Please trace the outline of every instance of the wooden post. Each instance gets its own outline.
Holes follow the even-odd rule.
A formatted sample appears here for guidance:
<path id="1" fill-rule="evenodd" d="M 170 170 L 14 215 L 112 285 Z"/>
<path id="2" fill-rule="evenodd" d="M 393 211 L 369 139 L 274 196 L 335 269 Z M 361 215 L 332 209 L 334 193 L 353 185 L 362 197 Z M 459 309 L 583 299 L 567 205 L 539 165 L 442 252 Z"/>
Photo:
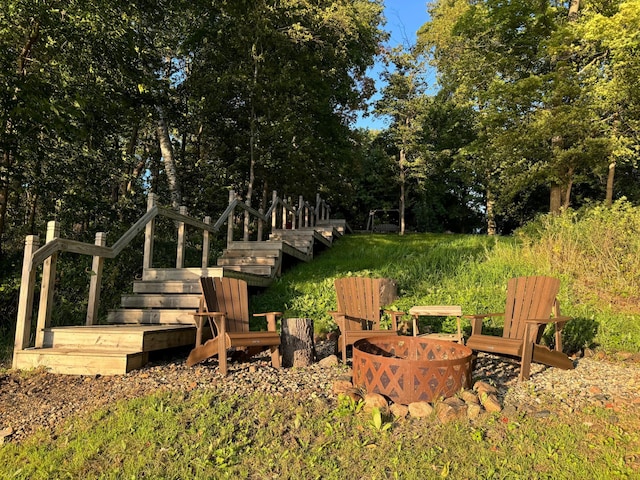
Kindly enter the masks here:
<path id="1" fill-rule="evenodd" d="M 145 231 L 145 237 L 143 259 L 143 270 L 146 270 L 152 268 L 153 260 L 154 233 L 155 231 L 155 218 L 146 224 Z M 149 211 L 155 206 L 156 200 L 156 195 L 152 193 L 148 193 L 147 211 Z"/>
<path id="2" fill-rule="evenodd" d="M 92 273 L 90 281 L 88 304 L 87 308 L 86 325 L 93 325 L 97 323 L 98 310 L 100 302 L 101 285 L 103 270 L 104 258 L 100 256 L 94 256 L 92 264 Z M 106 246 L 106 232 L 97 232 L 95 238 L 95 245 L 100 246 Z"/>
<path id="3" fill-rule="evenodd" d="M 38 307 L 37 325 L 35 335 L 35 348 L 43 348 L 44 331 L 50 324 L 55 286 L 56 266 L 58 254 L 55 253 L 43 261 L 43 270 L 41 283 L 40 300 Z M 59 237 L 60 233 L 60 226 L 58 221 L 51 221 L 47 223 L 46 244 Z"/>
<path id="4" fill-rule="evenodd" d="M 311 365 L 315 359 L 314 332 L 313 319 L 305 318 L 289 318 L 287 319 L 282 319 L 281 338 L 282 363 L 284 367 L 302 367 Z"/>
<path id="5" fill-rule="evenodd" d="M 287 228 L 288 218 L 288 213 L 286 204 L 283 201 L 282 205 L 281 222 L 281 229 L 285 230 Z"/>
<path id="6" fill-rule="evenodd" d="M 262 218 L 258 218 L 257 237 L 256 241 L 261 242 L 263 238 L 263 222 Z M 261 207 L 259 210 L 260 215 L 263 216 L 264 214 L 264 209 Z"/>
<path id="7" fill-rule="evenodd" d="M 228 216 L 227 237 L 227 246 L 230 247 L 233 240 L 233 229 L 234 217 L 234 213 L 235 212 L 231 211 Z M 235 191 L 230 189 L 229 196 L 229 205 L 235 200 Z"/>
<path id="8" fill-rule="evenodd" d="M 303 218 L 304 210 L 304 203 L 303 196 L 301 195 L 299 196 L 298 209 L 298 224 L 299 228 L 305 227 L 304 226 Z"/>
<path id="9" fill-rule="evenodd" d="M 184 268 L 185 242 L 185 236 L 186 226 L 184 222 L 178 222 L 177 243 L 176 268 Z M 187 206 L 179 206 L 179 214 L 187 216 Z"/>
<path id="10" fill-rule="evenodd" d="M 209 259 L 210 241 L 210 232 L 207 230 L 203 230 L 203 234 L 202 257 L 202 268 L 204 269 L 208 268 Z M 207 215 L 204 219 L 204 224 L 211 225 L 211 217 Z"/>
<path id="11" fill-rule="evenodd" d="M 277 226 L 277 192 L 274 190 L 272 193 L 272 198 L 271 221 L 271 225 L 272 233 L 276 230 Z"/>
<path id="12" fill-rule="evenodd" d="M 309 215 L 310 213 L 308 204 L 305 201 L 304 208 L 304 227 L 309 227 L 309 219 L 310 221 Z"/>
<path id="13" fill-rule="evenodd" d="M 29 346 L 29 341 L 31 325 L 35 284 L 36 266 L 31 266 L 31 261 L 33 254 L 39 247 L 39 241 L 38 236 L 34 235 L 26 236 L 21 281 L 15 338 L 14 345 L 13 368 L 17 368 L 17 353 Z"/>
<path id="14" fill-rule="evenodd" d="M 291 220 L 292 230 L 295 230 L 297 227 L 297 221 L 296 223 L 297 217 L 295 207 L 293 207 L 292 200 L 290 196 L 288 199 L 287 206 L 291 211 L 287 213 L 291 216 Z"/>
<path id="15" fill-rule="evenodd" d="M 316 196 L 316 204 L 314 212 L 315 212 L 314 225 L 317 225 L 320 220 L 322 220 L 321 215 L 321 209 L 322 201 L 319 193 L 317 193 Z"/>

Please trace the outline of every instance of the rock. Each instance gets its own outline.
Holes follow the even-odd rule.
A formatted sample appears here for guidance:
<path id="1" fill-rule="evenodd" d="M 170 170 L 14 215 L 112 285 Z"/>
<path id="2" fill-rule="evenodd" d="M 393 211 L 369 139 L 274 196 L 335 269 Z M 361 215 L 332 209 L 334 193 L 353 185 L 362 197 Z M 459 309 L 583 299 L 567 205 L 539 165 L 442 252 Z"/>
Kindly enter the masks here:
<path id="1" fill-rule="evenodd" d="M 440 421 L 440 422 L 444 424 L 449 422 L 455 420 L 466 418 L 467 414 L 467 406 L 463 401 L 455 402 L 450 402 L 444 401 L 436 404 L 435 409 L 436 415 Z"/>
<path id="2" fill-rule="evenodd" d="M 493 386 L 486 382 L 482 381 L 477 381 L 474 385 L 473 390 L 477 392 L 477 393 L 480 397 L 483 393 L 491 394 L 495 394 L 497 393 L 497 389 Z"/>
<path id="3" fill-rule="evenodd" d="M 385 397 L 377 393 L 368 393 L 363 396 L 364 403 L 363 410 L 366 412 L 371 412 L 374 408 L 378 408 L 383 412 L 388 409 L 388 403 Z"/>
<path id="4" fill-rule="evenodd" d="M 14 434 L 14 429 L 10 426 L 0 430 L 0 444 L 4 444 L 5 438 L 9 437 Z"/>
<path id="5" fill-rule="evenodd" d="M 408 405 L 408 412 L 411 417 L 420 418 L 424 418 L 429 416 L 433 413 L 434 409 L 428 402 L 421 401 L 419 402 L 413 402 Z"/>
<path id="6" fill-rule="evenodd" d="M 320 360 L 318 363 L 322 368 L 326 368 L 331 367 L 338 365 L 338 357 L 335 355 L 330 355 Z"/>
<path id="7" fill-rule="evenodd" d="M 361 390 L 357 388 L 353 387 L 348 389 L 342 394 L 346 396 L 347 396 L 353 400 L 355 402 L 357 402 L 363 399 Z"/>
<path id="8" fill-rule="evenodd" d="M 468 403 L 467 406 L 467 417 L 472 420 L 474 420 L 478 418 L 482 412 L 483 411 L 482 407 L 478 404 L 474 403 Z"/>
<path id="9" fill-rule="evenodd" d="M 470 404 L 474 404 L 479 405 L 480 403 L 478 397 L 473 391 L 469 390 L 464 390 L 460 393 L 460 397 L 465 403 Z"/>
<path id="10" fill-rule="evenodd" d="M 491 394 L 483 393 L 479 395 L 480 402 L 487 412 L 493 413 L 494 412 L 499 412 L 502 410 L 502 406 L 499 401 L 496 395 L 492 393 Z"/>
<path id="11" fill-rule="evenodd" d="M 408 415 L 409 411 L 409 407 L 401 404 L 392 404 L 390 407 L 390 411 L 394 418 L 403 419 Z"/>

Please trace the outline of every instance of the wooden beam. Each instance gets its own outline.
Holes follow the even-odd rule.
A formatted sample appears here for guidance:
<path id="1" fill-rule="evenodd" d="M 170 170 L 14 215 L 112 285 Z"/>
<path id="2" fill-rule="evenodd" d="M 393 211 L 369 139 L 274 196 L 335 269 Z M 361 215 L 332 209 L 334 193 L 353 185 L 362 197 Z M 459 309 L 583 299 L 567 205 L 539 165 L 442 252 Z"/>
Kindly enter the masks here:
<path id="1" fill-rule="evenodd" d="M 44 260 L 40 296 L 40 301 L 38 307 L 38 313 L 35 337 L 35 347 L 40 348 L 43 346 L 44 330 L 49 326 L 52 312 L 55 286 L 56 268 L 58 254 L 54 253 L 49 257 Z M 50 221 L 47 226 L 46 243 L 51 242 L 60 235 L 60 224 L 56 221 Z"/>
<path id="2" fill-rule="evenodd" d="M 19 299 L 16 332 L 14 346 L 13 366 L 16 368 L 17 356 L 17 352 L 25 349 L 29 346 L 29 342 L 33 305 L 33 297 L 35 286 L 35 278 L 36 270 L 31 268 L 31 260 L 34 250 L 38 249 L 39 243 L 38 236 L 34 235 L 26 236 L 21 281 L 21 285 Z"/>
<path id="3" fill-rule="evenodd" d="M 102 275 L 103 273 L 104 257 L 98 256 L 94 256 L 93 258 L 88 301 L 86 320 L 86 325 L 94 325 L 97 321 L 97 316 L 99 307 Z M 106 232 L 96 232 L 95 244 L 101 246 L 106 246 Z"/>

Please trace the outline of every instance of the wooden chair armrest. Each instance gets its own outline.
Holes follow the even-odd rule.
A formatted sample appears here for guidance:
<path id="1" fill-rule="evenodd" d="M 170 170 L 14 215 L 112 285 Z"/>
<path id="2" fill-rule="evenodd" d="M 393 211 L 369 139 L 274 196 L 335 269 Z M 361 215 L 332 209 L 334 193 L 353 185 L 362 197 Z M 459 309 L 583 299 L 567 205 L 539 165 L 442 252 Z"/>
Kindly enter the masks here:
<path id="1" fill-rule="evenodd" d="M 563 316 L 559 317 L 557 317 L 542 319 L 526 319 L 525 321 L 526 323 L 541 324 L 551 324 L 549 323 L 564 324 L 568 322 L 568 321 L 572 319 L 571 317 Z"/>
<path id="2" fill-rule="evenodd" d="M 392 330 L 397 331 L 398 329 L 398 325 L 397 325 L 399 316 L 400 317 L 406 315 L 406 313 L 402 311 L 383 310 L 384 313 L 390 315 L 391 317 L 392 326 Z"/>
<path id="3" fill-rule="evenodd" d="M 471 319 L 479 318 L 480 319 L 488 317 L 493 317 L 504 316 L 504 312 L 500 312 L 502 313 L 491 313 L 481 314 L 467 315 L 463 315 L 462 318 Z"/>
<path id="4" fill-rule="evenodd" d="M 283 315 L 283 312 L 268 312 L 264 313 L 257 313 L 252 315 L 255 317 L 266 317 L 267 321 L 267 330 L 273 332 L 277 331 L 276 318 Z"/>
<path id="5" fill-rule="evenodd" d="M 470 319 L 472 330 L 471 335 L 478 335 L 482 334 L 482 327 L 484 319 L 490 317 L 495 317 L 504 316 L 504 313 L 486 313 L 488 314 L 465 315 L 461 318 Z"/>

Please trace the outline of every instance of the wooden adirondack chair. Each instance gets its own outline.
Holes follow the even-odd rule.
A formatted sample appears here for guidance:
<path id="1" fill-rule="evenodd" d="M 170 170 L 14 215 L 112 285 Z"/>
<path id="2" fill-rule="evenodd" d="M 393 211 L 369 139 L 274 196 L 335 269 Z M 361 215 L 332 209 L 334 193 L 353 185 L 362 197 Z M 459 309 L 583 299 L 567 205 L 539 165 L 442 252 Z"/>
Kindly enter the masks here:
<path id="1" fill-rule="evenodd" d="M 472 333 L 466 344 L 475 352 L 481 351 L 521 358 L 520 380 L 529 379 L 530 363 L 534 362 L 566 369 L 574 368 L 573 362 L 562 351 L 562 329 L 571 317 L 561 316 L 558 302 L 556 298 L 560 284 L 558 279 L 541 276 L 510 278 L 507 287 L 507 301 L 504 313 L 466 316 L 471 319 Z M 482 334 L 482 319 L 493 316 L 504 316 L 503 337 Z M 550 323 L 555 324 L 555 349 L 553 350 L 539 344 L 545 326 Z"/>
<path id="2" fill-rule="evenodd" d="M 398 335 L 397 318 L 405 314 L 403 312 L 385 311 L 391 316 L 392 326 L 389 330 L 381 329 L 380 322 L 382 312 L 381 308 L 384 294 L 384 305 L 396 299 L 395 288 L 390 292 L 383 293 L 383 289 L 389 289 L 392 284 L 388 279 L 357 277 L 337 278 L 334 283 L 337 299 L 337 306 L 338 310 L 329 312 L 333 317 L 340 330 L 340 335 L 338 339 L 338 352 L 342 352 L 342 360 L 346 363 L 347 353 L 346 355 L 347 346 L 352 345 L 358 340 L 379 335 Z"/>
<path id="3" fill-rule="evenodd" d="M 191 366 L 210 357 L 218 355 L 219 368 L 222 375 L 227 375 L 227 350 L 235 347 L 246 350 L 249 355 L 253 355 L 268 348 L 271 350 L 272 365 L 276 368 L 280 368 L 280 355 L 279 350 L 280 336 L 276 330 L 276 319 L 280 312 L 274 312 L 255 314 L 255 316 L 266 316 L 268 327 L 268 332 L 249 331 L 248 290 L 246 281 L 226 277 L 220 278 L 202 277 L 200 281 L 202 292 L 199 312 L 193 313 L 197 327 L 195 348 L 191 351 L 187 359 L 187 365 Z M 202 343 L 206 320 L 214 337 Z"/>

